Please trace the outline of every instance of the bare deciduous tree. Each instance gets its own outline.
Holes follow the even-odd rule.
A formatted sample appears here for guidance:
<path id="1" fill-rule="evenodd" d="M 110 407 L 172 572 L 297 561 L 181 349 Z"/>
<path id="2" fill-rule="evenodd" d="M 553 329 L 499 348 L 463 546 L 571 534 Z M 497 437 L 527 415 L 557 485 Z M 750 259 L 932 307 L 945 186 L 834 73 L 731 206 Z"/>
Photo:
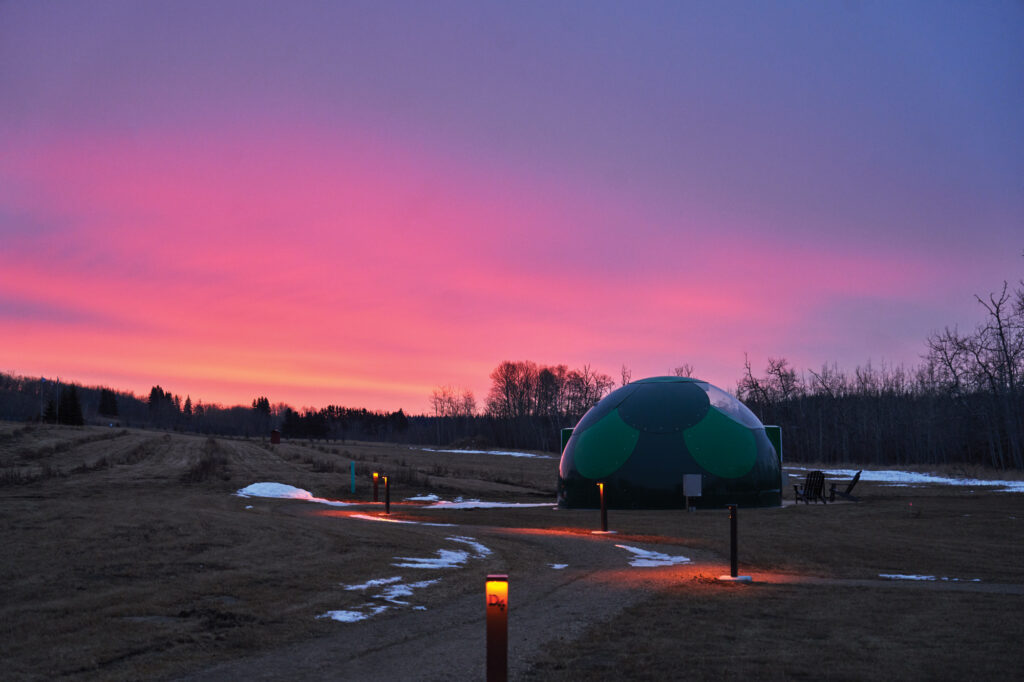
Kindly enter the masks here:
<path id="1" fill-rule="evenodd" d="M 685 363 L 679 366 L 678 366 L 673 369 L 673 375 L 678 377 L 693 378 L 695 369 L 693 365 L 689 363 Z"/>

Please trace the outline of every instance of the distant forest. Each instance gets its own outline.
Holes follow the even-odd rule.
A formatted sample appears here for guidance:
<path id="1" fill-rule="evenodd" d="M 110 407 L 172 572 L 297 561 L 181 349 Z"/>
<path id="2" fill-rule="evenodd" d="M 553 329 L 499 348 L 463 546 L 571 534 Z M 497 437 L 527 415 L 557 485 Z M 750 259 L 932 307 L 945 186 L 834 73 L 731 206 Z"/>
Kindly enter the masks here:
<path id="1" fill-rule="evenodd" d="M 735 394 L 766 423 L 782 426 L 785 458 L 834 464 L 908 465 L 969 464 L 1024 469 L 1024 284 L 1011 292 L 1005 282 L 1000 292 L 976 299 L 985 312 L 985 320 L 969 333 L 948 328 L 927 338 L 921 364 L 913 367 L 866 364 L 848 372 L 833 364 L 798 372 L 784 357 L 770 358 L 763 374 L 754 372 L 748 358 Z M 431 415 L 412 415 L 336 406 L 301 411 L 259 395 L 250 406 L 223 407 L 172 394 L 155 385 L 148 396 L 0 373 L 0 418 L 16 421 L 105 424 L 244 437 L 266 437 L 277 428 L 285 438 L 386 441 L 461 447 L 510 447 L 558 452 L 561 428 L 574 426 L 584 413 L 612 390 L 631 381 L 631 371 L 624 365 L 617 380 L 588 367 L 547 366 L 528 361 L 503 361 L 490 374 L 491 386 L 481 410 L 471 390 L 439 385 L 430 396 Z M 693 366 L 685 364 L 672 370 L 677 376 L 697 376 Z"/>

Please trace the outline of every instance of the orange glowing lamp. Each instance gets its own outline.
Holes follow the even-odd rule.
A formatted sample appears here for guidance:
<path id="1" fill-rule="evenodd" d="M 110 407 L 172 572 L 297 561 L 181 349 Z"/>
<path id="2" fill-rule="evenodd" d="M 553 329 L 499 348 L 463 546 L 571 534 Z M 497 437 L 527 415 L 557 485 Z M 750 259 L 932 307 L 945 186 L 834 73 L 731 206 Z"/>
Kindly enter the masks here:
<path id="1" fill-rule="evenodd" d="M 486 579 L 486 647 L 487 669 L 486 678 L 488 682 L 505 682 L 508 678 L 508 577 L 504 574 L 489 574 Z"/>
<path id="2" fill-rule="evenodd" d="M 378 501 L 378 486 L 379 476 L 378 472 L 373 472 L 372 476 L 373 484 L 373 501 L 376 502 Z"/>

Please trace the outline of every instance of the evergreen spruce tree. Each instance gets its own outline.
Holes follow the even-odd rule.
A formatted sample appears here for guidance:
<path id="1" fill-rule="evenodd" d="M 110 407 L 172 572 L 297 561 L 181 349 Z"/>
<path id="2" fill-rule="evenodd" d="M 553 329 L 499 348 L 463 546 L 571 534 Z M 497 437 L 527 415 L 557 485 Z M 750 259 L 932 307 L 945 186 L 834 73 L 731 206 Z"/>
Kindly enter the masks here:
<path id="1" fill-rule="evenodd" d="M 68 425 L 84 425 L 84 419 L 80 402 L 75 385 L 71 384 L 61 390 L 59 409 L 59 419 L 60 423 Z"/>
<path id="2" fill-rule="evenodd" d="M 103 388 L 100 396 L 98 410 L 99 414 L 108 417 L 117 417 L 119 414 L 116 394 L 111 389 Z"/>
<path id="3" fill-rule="evenodd" d="M 51 398 L 47 403 L 42 419 L 46 423 L 56 423 L 57 417 L 56 410 L 56 406 L 53 400 Z"/>
<path id="4" fill-rule="evenodd" d="M 163 403 L 166 399 L 166 395 L 162 388 L 158 385 L 152 387 L 152 388 L 147 402 L 151 413 L 155 415 Z"/>

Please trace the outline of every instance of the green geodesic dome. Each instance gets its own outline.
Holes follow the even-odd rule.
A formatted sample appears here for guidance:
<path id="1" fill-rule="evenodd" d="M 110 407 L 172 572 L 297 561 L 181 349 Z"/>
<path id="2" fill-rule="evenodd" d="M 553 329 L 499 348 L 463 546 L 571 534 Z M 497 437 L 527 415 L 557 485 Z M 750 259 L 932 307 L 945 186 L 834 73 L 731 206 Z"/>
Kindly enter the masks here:
<path id="1" fill-rule="evenodd" d="M 781 506 L 780 460 L 759 419 L 741 401 L 707 382 L 683 377 L 654 377 L 633 382 L 612 392 L 586 413 L 575 428 L 564 449 L 559 467 L 558 506 L 572 508 L 599 506 L 598 481 L 605 484 L 606 505 L 611 508 L 683 508 L 686 503 L 683 484 L 685 474 L 701 474 L 702 495 L 689 501 L 691 505 L 703 508 L 718 508 L 734 503 L 743 506 Z"/>

